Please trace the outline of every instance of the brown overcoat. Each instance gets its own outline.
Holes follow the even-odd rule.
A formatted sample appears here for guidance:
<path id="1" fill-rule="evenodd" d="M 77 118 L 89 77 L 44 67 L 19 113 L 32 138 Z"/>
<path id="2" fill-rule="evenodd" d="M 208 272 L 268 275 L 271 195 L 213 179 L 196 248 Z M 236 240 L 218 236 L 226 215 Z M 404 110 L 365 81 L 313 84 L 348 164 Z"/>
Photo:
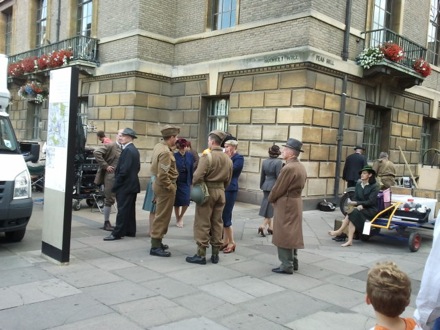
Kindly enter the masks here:
<path id="1" fill-rule="evenodd" d="M 307 177 L 306 169 L 303 164 L 296 159 L 292 159 L 287 161 L 285 166 L 281 170 L 275 184 L 270 193 L 268 198 L 269 202 L 273 203 L 274 208 L 273 237 L 272 241 L 275 246 L 287 249 L 300 249 L 304 248 L 303 234 L 302 229 L 302 220 L 303 204 L 301 196 Z"/>

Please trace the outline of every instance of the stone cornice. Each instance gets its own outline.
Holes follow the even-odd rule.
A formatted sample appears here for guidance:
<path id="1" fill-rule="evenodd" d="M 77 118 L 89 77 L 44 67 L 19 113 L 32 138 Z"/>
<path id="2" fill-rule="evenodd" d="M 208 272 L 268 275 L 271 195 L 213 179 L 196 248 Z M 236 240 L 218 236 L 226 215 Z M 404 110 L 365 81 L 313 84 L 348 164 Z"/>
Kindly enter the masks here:
<path id="1" fill-rule="evenodd" d="M 101 81 L 112 79 L 126 78 L 133 77 L 138 77 L 155 80 L 165 82 L 172 82 L 170 83 L 176 82 L 206 80 L 208 76 L 207 74 L 184 76 L 174 78 L 166 77 L 161 75 L 157 75 L 149 73 L 134 71 L 127 72 L 115 73 L 100 75 L 102 76 L 85 77 L 82 81 L 86 83 L 88 82 Z"/>

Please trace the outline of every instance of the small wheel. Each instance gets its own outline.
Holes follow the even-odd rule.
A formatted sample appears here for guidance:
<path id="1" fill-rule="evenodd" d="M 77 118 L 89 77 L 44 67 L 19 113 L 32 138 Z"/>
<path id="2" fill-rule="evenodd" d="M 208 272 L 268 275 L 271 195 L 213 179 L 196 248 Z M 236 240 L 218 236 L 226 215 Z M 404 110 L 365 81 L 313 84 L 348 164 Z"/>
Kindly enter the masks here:
<path id="1" fill-rule="evenodd" d="M 73 210 L 78 211 L 82 208 L 81 207 L 80 200 L 74 200 L 72 205 L 73 209 Z"/>
<path id="2" fill-rule="evenodd" d="M 97 198 L 96 206 L 99 208 L 103 208 L 104 206 L 104 198 L 100 197 Z"/>
<path id="3" fill-rule="evenodd" d="M 94 200 L 92 199 L 86 199 L 86 202 L 89 207 L 93 207 L 94 205 Z"/>
<path id="4" fill-rule="evenodd" d="M 421 237 L 419 233 L 417 232 L 412 232 L 409 237 L 408 242 L 408 246 L 410 251 L 413 252 L 417 252 L 419 249 L 421 245 Z"/>

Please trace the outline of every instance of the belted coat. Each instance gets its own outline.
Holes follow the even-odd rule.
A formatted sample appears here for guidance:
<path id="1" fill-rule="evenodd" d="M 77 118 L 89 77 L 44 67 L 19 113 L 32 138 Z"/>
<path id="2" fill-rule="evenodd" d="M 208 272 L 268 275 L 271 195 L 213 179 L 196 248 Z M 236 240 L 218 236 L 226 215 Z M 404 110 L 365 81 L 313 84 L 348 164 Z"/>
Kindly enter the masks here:
<path id="1" fill-rule="evenodd" d="M 270 193 L 268 198 L 269 202 L 273 203 L 274 209 L 273 234 L 272 243 L 278 247 L 288 249 L 300 249 L 304 248 L 304 244 L 302 226 L 303 214 L 303 204 L 301 195 L 307 179 L 307 173 L 303 164 L 297 159 L 287 160 L 285 165 L 281 170 L 275 184 Z"/>

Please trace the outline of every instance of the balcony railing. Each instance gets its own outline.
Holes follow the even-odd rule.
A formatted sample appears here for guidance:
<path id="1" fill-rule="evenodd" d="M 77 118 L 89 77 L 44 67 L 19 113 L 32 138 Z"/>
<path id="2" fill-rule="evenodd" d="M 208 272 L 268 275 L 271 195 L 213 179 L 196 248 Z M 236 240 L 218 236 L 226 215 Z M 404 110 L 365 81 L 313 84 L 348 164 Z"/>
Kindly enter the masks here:
<path id="1" fill-rule="evenodd" d="M 425 59 L 427 50 L 426 48 L 407 39 L 395 33 L 394 31 L 385 28 L 381 29 L 372 30 L 364 32 L 366 36 L 365 43 L 365 48 L 374 47 L 381 47 L 384 43 L 391 42 L 399 45 L 403 50 L 406 58 L 396 63 L 401 65 L 412 69 L 415 60 L 421 58 Z"/>
<path id="2" fill-rule="evenodd" d="M 17 62 L 26 58 L 35 56 L 39 57 L 46 54 L 49 54 L 54 51 L 64 49 L 71 49 L 73 53 L 73 57 L 71 61 L 83 61 L 93 63 L 95 67 L 99 65 L 98 52 L 98 39 L 82 36 L 77 36 L 75 37 L 58 42 L 54 43 L 25 52 L 14 55 L 8 57 L 8 62 L 13 63 Z"/>

